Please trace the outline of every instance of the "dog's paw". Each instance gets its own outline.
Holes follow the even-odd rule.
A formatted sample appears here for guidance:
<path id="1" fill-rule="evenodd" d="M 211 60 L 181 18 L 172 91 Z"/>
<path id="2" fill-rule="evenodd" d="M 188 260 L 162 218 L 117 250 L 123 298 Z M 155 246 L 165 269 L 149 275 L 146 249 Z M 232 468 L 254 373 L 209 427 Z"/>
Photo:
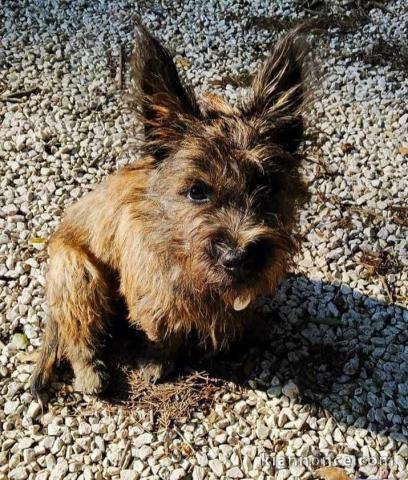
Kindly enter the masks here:
<path id="1" fill-rule="evenodd" d="M 102 393 L 107 387 L 109 378 L 104 366 L 99 366 L 103 368 L 97 368 L 93 365 L 87 365 L 82 367 L 79 371 L 77 370 L 75 379 L 74 384 L 74 389 L 83 393 L 87 394 L 96 395 Z"/>
<path id="2" fill-rule="evenodd" d="M 156 361 L 151 361 L 143 365 L 142 370 L 141 368 L 142 378 L 149 383 L 156 383 L 160 381 L 165 379 L 173 373 L 175 368 L 175 362 L 168 360 L 162 361 L 154 360 Z"/>

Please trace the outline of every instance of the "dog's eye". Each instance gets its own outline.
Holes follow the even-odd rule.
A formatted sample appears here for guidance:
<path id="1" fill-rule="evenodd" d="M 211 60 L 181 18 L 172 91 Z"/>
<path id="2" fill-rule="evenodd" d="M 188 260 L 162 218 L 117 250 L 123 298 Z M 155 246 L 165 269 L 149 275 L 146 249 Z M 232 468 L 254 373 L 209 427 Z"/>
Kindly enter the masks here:
<path id="1" fill-rule="evenodd" d="M 200 203 L 205 202 L 209 200 L 209 197 L 208 192 L 205 186 L 206 185 L 198 184 L 193 184 L 189 189 L 187 193 L 187 198 L 192 201 L 195 202 Z"/>

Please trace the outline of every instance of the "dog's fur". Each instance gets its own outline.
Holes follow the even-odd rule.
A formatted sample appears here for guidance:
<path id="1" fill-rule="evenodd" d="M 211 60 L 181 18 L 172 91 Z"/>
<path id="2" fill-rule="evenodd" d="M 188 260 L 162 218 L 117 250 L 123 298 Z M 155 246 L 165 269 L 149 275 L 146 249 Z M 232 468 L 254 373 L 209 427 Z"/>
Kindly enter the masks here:
<path id="1" fill-rule="evenodd" d="M 136 99 L 145 130 L 142 159 L 110 176 L 94 191 L 69 208 L 50 244 L 50 261 L 47 287 L 49 315 L 42 353 L 33 377 L 33 391 L 38 394 L 49 381 L 55 362 L 62 357 L 69 360 L 75 373 L 77 390 L 93 393 L 101 391 L 107 384 L 106 370 L 100 356 L 100 350 L 110 322 L 115 321 L 115 303 L 119 296 L 126 302 L 129 323 L 145 333 L 155 352 L 145 370 L 147 376 L 154 380 L 164 377 L 172 368 L 177 351 L 189 332 L 194 331 L 216 349 L 225 347 L 240 334 L 251 317 L 251 305 L 237 312 L 235 301 L 242 308 L 259 295 L 272 293 L 287 270 L 297 249 L 293 228 L 296 222 L 296 211 L 307 193 L 299 172 L 300 158 L 296 153 L 303 136 L 302 110 L 305 99 L 305 60 L 307 53 L 302 36 L 296 30 L 278 42 L 254 79 L 246 101 L 237 109 L 215 95 L 207 95 L 198 101 L 192 91 L 182 85 L 170 55 L 143 27 L 139 26 L 132 79 L 136 89 Z M 245 260 L 244 276 L 238 259 L 239 278 L 223 264 L 227 255 L 236 260 L 237 251 Z"/>

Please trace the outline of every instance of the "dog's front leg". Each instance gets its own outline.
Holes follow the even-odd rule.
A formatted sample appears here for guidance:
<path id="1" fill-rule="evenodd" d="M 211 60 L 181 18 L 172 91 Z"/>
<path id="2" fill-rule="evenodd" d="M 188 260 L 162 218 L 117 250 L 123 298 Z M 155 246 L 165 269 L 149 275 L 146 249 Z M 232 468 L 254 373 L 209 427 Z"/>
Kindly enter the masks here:
<path id="1" fill-rule="evenodd" d="M 178 335 L 172 335 L 172 336 L 161 341 L 151 341 L 150 339 L 141 365 L 143 378 L 148 381 L 154 383 L 165 379 L 175 372 L 179 352 L 182 341 L 182 337 Z"/>
<path id="2" fill-rule="evenodd" d="M 182 343 L 184 334 L 183 324 L 180 320 L 180 314 L 175 305 L 177 300 L 174 295 L 171 280 L 167 271 L 163 272 L 156 266 L 152 265 L 155 257 L 149 254 L 149 249 L 145 247 L 140 239 L 136 234 L 132 234 L 128 240 L 125 248 L 123 248 L 120 272 L 120 290 L 127 304 L 129 324 L 145 334 L 147 347 L 140 354 L 143 371 L 143 376 L 151 382 L 162 380 L 174 372 L 178 352 Z M 135 225 L 133 232 L 138 231 Z"/>
<path id="3" fill-rule="evenodd" d="M 134 290 L 130 291 L 126 296 L 128 307 L 128 319 L 130 324 L 145 334 L 146 338 L 146 345 L 140 356 L 140 361 L 143 377 L 147 380 L 153 383 L 163 380 L 174 372 L 176 365 L 180 348 L 183 342 L 184 336 L 182 332 L 175 329 L 172 321 L 166 315 L 166 311 L 163 307 L 164 302 L 156 295 L 149 296 L 138 293 Z"/>

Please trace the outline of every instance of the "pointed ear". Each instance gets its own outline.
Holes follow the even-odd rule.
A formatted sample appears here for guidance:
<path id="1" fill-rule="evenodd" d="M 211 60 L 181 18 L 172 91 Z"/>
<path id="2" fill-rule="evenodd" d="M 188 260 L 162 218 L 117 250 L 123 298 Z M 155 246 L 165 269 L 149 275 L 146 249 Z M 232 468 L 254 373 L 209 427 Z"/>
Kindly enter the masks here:
<path id="1" fill-rule="evenodd" d="M 297 29 L 285 36 L 272 48 L 270 56 L 261 67 L 254 79 L 246 102 L 242 108 L 242 115 L 249 119 L 257 120 L 260 126 L 260 136 L 267 136 L 266 140 L 280 145 L 293 154 L 298 147 L 303 137 L 303 129 L 302 108 L 305 102 L 306 94 L 306 86 L 309 69 L 306 64 L 306 57 L 308 53 L 308 48 L 304 38 Z"/>
<path id="2" fill-rule="evenodd" d="M 190 88 L 183 86 L 180 79 L 170 53 L 139 23 L 137 27 L 136 44 L 132 64 L 132 83 L 134 94 L 133 102 L 140 112 L 145 131 L 145 149 L 159 160 L 166 156 L 183 135 L 187 125 L 192 118 L 200 115 L 200 111 L 194 94 Z"/>

